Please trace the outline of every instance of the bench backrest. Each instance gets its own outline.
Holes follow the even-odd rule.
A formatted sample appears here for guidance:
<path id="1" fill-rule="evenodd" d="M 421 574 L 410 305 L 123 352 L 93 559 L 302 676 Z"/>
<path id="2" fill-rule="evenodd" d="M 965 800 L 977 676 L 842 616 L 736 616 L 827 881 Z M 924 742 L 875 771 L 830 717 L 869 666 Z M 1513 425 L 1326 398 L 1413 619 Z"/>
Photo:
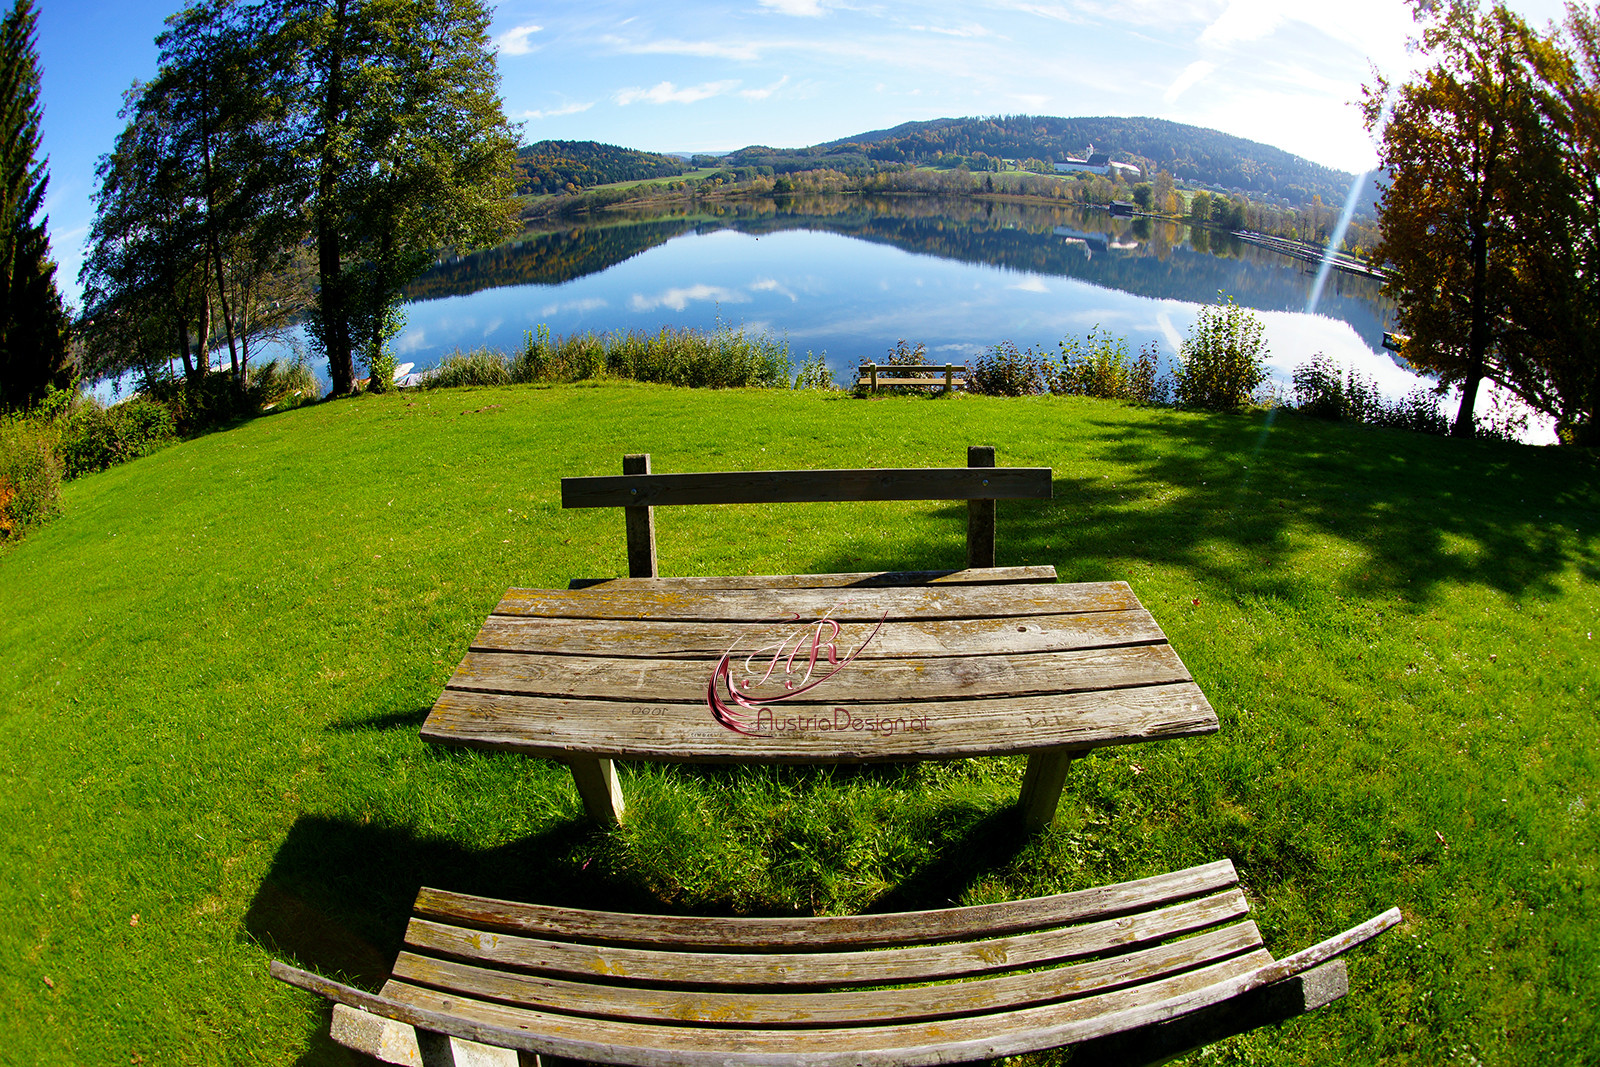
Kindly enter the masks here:
<path id="1" fill-rule="evenodd" d="M 1052 468 L 996 468 L 993 446 L 969 446 L 967 468 L 862 469 L 651 474 L 649 454 L 625 455 L 622 476 L 562 478 L 562 507 L 624 507 L 630 577 L 657 577 L 653 506 L 669 505 L 906 500 L 968 500 L 967 567 L 995 567 L 995 500 L 1000 499 L 1050 499 Z"/>

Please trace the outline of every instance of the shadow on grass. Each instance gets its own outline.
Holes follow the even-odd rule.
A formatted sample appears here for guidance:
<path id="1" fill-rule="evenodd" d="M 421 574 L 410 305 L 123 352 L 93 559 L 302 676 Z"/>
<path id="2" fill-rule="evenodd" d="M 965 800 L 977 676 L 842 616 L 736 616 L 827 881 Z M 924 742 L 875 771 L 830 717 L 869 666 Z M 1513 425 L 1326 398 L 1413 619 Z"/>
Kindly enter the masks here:
<path id="1" fill-rule="evenodd" d="M 401 946 L 414 899 L 423 885 L 511 900 L 615 911 L 670 913 L 676 911 L 627 875 L 612 875 L 591 860 L 605 849 L 604 832 L 579 819 L 490 850 L 474 851 L 447 841 L 422 839 L 405 828 L 371 826 L 308 814 L 293 825 L 244 915 L 243 933 L 276 958 L 375 991 L 385 979 Z M 873 902 L 870 912 L 946 907 L 981 877 L 1010 863 L 1029 840 L 1009 807 L 973 822 L 893 891 Z M 337 1045 L 328 1036 L 332 1008 L 322 1003 L 317 1011 L 309 1046 L 299 1066 L 376 1063 Z M 837 771 L 833 768 L 791 768 L 793 773 Z M 730 908 L 705 907 L 698 912 L 731 914 Z"/>
<path id="2" fill-rule="evenodd" d="M 413 731 L 420 729 L 431 710 L 431 706 L 410 711 L 386 713 L 358 719 L 332 722 L 325 728 L 332 732 L 358 732 L 402 729 Z"/>
<path id="3" fill-rule="evenodd" d="M 1328 592 L 1426 602 L 1445 584 L 1479 584 L 1511 596 L 1553 592 L 1557 578 L 1573 566 L 1588 581 L 1600 580 L 1600 551 L 1592 534 L 1600 527 L 1597 457 L 1583 451 L 1433 437 L 1414 433 L 1337 425 L 1275 412 L 1203 418 L 1157 412 L 1143 422 L 1087 418 L 1072 424 L 1087 436 L 1062 458 L 1043 457 L 1054 466 L 1053 500 L 998 502 L 997 561 L 1000 565 L 1055 563 L 1064 582 L 1124 579 L 1126 560 L 1178 566 L 1241 595 L 1296 601 Z M 809 570 L 930 569 L 963 565 L 966 505 L 936 505 L 931 513 L 952 526 L 946 539 L 845 549 L 804 561 Z M 1332 580 L 1289 565 L 1288 551 L 1306 533 L 1332 536 L 1365 551 Z M 1001 441 L 998 462 L 1028 465 L 1016 452 Z"/>

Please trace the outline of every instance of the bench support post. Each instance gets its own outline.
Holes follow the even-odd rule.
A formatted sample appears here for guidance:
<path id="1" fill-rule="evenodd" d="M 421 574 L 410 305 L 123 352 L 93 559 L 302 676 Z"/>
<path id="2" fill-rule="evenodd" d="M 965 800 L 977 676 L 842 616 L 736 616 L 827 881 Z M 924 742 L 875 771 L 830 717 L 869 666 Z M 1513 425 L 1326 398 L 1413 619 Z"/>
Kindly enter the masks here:
<path id="1" fill-rule="evenodd" d="M 618 825 L 626 807 L 613 760 L 606 758 L 590 758 L 574 757 L 569 762 L 576 786 L 588 815 L 596 821 L 608 826 Z"/>
<path id="2" fill-rule="evenodd" d="M 626 506 L 624 510 L 629 572 L 630 577 L 657 577 L 657 559 L 652 507 L 646 506 Z M 650 474 L 650 454 L 628 454 L 623 459 L 623 475 Z"/>
<path id="3" fill-rule="evenodd" d="M 967 568 L 989 568 L 995 566 L 995 499 L 973 499 L 969 501 L 967 551 Z M 968 468 L 995 468 L 995 450 L 993 446 L 968 446 Z"/>
<path id="4" fill-rule="evenodd" d="M 1019 809 L 1026 829 L 1031 832 L 1045 829 L 1053 824 L 1068 766 L 1084 753 L 1075 751 L 1034 753 L 1029 756 L 1020 794 Z"/>
<path id="5" fill-rule="evenodd" d="M 870 379 L 869 394 L 876 394 L 878 389 L 877 378 L 877 365 L 874 363 L 868 365 Z"/>
<path id="6" fill-rule="evenodd" d="M 953 380 L 954 364 L 946 364 L 945 369 L 945 381 L 944 390 L 946 394 L 950 393 L 953 389 Z"/>

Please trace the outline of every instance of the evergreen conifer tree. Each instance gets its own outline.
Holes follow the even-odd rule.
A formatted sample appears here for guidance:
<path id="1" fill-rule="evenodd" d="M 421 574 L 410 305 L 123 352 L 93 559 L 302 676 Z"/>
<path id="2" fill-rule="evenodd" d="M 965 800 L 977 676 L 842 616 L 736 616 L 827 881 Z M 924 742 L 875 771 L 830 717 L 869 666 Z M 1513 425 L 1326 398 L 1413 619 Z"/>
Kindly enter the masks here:
<path id="1" fill-rule="evenodd" d="M 39 160 L 41 111 L 39 100 L 40 79 L 36 43 L 36 14 L 31 0 L 17 0 L 0 21 L 0 409 L 25 407 L 43 397 L 49 385 L 64 386 L 70 382 L 72 367 L 67 345 L 68 319 L 55 283 L 55 264 L 50 260 L 45 218 L 33 222 L 42 205 L 48 181 L 46 161 Z"/>

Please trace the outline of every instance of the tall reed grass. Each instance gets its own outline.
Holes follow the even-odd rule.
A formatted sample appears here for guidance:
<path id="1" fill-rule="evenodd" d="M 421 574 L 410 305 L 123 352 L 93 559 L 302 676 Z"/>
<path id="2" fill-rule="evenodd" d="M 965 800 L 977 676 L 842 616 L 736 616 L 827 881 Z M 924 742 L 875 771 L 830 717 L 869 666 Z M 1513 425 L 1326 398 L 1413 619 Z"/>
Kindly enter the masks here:
<path id="1" fill-rule="evenodd" d="M 791 364 L 788 343 L 763 333 L 747 332 L 744 327 L 721 325 L 709 333 L 692 329 L 665 327 L 653 334 L 642 331 L 573 334 L 554 338 L 546 325 L 526 334 L 522 348 L 513 355 L 487 348 L 451 354 L 423 379 L 426 388 L 527 383 L 560 383 L 603 378 L 624 379 L 697 388 L 765 387 L 782 389 L 790 384 Z"/>

